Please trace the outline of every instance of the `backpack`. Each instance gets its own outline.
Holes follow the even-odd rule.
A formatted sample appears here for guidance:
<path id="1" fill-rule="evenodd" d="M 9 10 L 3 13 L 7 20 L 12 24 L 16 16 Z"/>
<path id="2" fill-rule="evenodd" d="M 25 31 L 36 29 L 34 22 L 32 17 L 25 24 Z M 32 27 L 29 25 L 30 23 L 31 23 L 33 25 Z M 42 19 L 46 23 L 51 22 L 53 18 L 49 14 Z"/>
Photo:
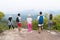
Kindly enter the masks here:
<path id="1" fill-rule="evenodd" d="M 19 22 L 18 16 L 16 19 L 16 22 Z"/>
<path id="2" fill-rule="evenodd" d="M 43 24 L 43 16 L 40 16 L 39 19 L 39 24 Z"/>

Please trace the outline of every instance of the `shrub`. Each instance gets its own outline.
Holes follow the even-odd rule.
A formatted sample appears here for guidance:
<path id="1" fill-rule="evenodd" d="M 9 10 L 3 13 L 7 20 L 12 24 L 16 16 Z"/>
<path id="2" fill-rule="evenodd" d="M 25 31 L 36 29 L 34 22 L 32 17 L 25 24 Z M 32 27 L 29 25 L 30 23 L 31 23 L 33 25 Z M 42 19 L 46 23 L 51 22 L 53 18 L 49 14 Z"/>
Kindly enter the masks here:
<path id="1" fill-rule="evenodd" d="M 32 28 L 33 30 L 37 30 L 38 28 L 38 22 L 35 20 L 33 20 L 32 23 Z"/>
<path id="2" fill-rule="evenodd" d="M 46 17 L 44 20 L 44 29 L 48 29 L 48 19 Z"/>
<path id="3" fill-rule="evenodd" d="M 8 30 L 8 27 L 6 22 L 2 22 L 1 20 L 0 25 L 0 33 L 4 31 L 4 30 Z"/>
<path id="4" fill-rule="evenodd" d="M 59 31 L 60 31 L 60 15 L 56 15 L 53 20 L 54 23 L 55 21 L 55 26 L 54 24 L 55 27 L 53 28 Z"/>
<path id="5" fill-rule="evenodd" d="M 1 26 L 0 24 L 0 33 L 4 32 L 3 31 L 2 27 Z"/>
<path id="6" fill-rule="evenodd" d="M 22 21 L 22 28 L 27 28 L 27 22 L 26 21 Z"/>

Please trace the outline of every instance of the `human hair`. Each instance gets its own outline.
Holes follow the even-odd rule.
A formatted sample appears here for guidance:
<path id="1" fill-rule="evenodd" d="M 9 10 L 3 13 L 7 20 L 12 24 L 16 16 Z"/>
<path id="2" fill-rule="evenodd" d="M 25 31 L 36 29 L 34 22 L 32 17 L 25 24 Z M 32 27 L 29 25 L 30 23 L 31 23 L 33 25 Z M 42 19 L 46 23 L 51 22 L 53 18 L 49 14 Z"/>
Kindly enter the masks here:
<path id="1" fill-rule="evenodd" d="M 20 13 L 18 13 L 18 16 L 20 16 Z"/>
<path id="2" fill-rule="evenodd" d="M 42 12 L 40 12 L 40 15 L 42 15 Z"/>
<path id="3" fill-rule="evenodd" d="M 12 18 L 13 17 L 9 17 L 8 19 L 11 23 Z"/>
<path id="4" fill-rule="evenodd" d="M 51 13 L 49 16 L 50 21 L 51 19 L 52 21 L 53 16 Z"/>

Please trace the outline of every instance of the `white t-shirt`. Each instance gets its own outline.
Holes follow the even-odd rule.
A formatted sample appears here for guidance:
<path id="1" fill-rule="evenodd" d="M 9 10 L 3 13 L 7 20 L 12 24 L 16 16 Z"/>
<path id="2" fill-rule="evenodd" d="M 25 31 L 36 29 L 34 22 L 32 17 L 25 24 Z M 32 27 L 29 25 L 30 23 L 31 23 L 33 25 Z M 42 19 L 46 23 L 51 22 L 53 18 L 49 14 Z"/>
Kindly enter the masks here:
<path id="1" fill-rule="evenodd" d="M 37 19 L 38 22 L 40 16 L 38 16 Z"/>
<path id="2" fill-rule="evenodd" d="M 32 23 L 32 18 L 27 18 L 27 23 Z"/>
<path id="3" fill-rule="evenodd" d="M 19 22 L 21 22 L 21 18 L 22 17 L 18 16 Z"/>
<path id="4" fill-rule="evenodd" d="M 38 16 L 37 19 L 38 22 L 40 16 Z M 44 18 L 45 18 L 42 14 L 44 20 Z"/>

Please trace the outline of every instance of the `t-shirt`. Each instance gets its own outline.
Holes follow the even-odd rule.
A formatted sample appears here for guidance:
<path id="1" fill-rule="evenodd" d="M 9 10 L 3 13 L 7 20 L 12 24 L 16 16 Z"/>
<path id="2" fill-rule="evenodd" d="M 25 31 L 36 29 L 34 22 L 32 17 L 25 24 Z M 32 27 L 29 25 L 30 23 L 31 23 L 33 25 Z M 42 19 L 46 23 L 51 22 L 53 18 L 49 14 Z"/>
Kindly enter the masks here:
<path id="1" fill-rule="evenodd" d="M 38 16 L 37 19 L 38 22 L 40 16 Z M 42 14 L 44 20 L 44 18 L 45 18 Z"/>
<path id="2" fill-rule="evenodd" d="M 13 25 L 13 21 L 11 20 L 10 22 L 8 19 L 8 25 Z"/>
<path id="3" fill-rule="evenodd" d="M 20 23 L 21 21 L 21 17 L 18 17 L 19 21 Z"/>
<path id="4" fill-rule="evenodd" d="M 32 23 L 32 18 L 27 18 L 27 23 Z"/>
<path id="5" fill-rule="evenodd" d="M 40 16 L 38 16 L 37 19 L 38 22 Z"/>
<path id="6" fill-rule="evenodd" d="M 21 23 L 21 17 L 19 15 L 16 20 L 17 22 Z"/>

